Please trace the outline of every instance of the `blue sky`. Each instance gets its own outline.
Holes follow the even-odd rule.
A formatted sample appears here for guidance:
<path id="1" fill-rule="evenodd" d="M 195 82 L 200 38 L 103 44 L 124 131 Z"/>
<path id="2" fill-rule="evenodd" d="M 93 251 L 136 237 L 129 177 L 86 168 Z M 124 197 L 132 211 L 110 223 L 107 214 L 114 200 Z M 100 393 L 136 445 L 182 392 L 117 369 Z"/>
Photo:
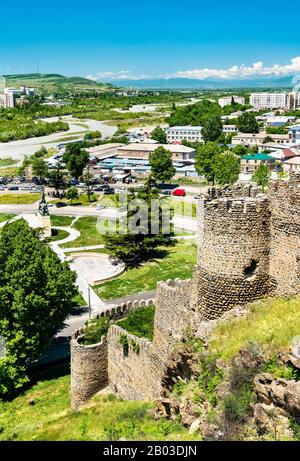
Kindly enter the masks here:
<path id="1" fill-rule="evenodd" d="M 287 4 L 277 0 L 252 0 L 247 3 L 235 0 L 222 1 L 218 0 L 204 2 L 200 0 L 179 1 L 175 0 L 145 2 L 134 0 L 113 1 L 90 0 L 77 4 L 71 0 L 44 2 L 33 0 L 27 2 L 15 0 L 13 11 L 8 3 L 1 6 L 0 52 L 0 73 L 35 72 L 38 60 L 40 72 L 46 73 L 50 72 L 68 75 L 79 75 L 102 79 L 174 76 L 197 78 L 212 77 L 249 77 L 255 74 L 269 75 L 275 73 L 282 75 L 291 72 L 300 72 L 300 52 L 300 36 L 297 26 L 292 26 L 291 7 L 294 17 L 299 17 L 300 6 Z"/>

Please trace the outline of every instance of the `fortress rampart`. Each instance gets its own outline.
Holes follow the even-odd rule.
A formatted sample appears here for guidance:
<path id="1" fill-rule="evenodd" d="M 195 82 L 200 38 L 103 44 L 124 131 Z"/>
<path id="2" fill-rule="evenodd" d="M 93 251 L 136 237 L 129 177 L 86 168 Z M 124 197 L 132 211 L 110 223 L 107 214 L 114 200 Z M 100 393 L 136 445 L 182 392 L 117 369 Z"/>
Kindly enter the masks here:
<path id="1" fill-rule="evenodd" d="M 80 330 L 74 334 L 71 344 L 71 374 L 72 408 L 78 408 L 95 393 L 107 386 L 124 399 L 155 399 L 160 395 L 161 383 L 166 371 L 167 363 L 176 343 L 190 332 L 196 331 L 203 322 L 221 317 L 225 312 L 237 306 L 268 296 L 279 295 L 288 296 L 300 293 L 300 175 L 291 175 L 290 179 L 275 181 L 270 186 L 268 195 L 264 195 L 256 188 L 242 187 L 235 189 L 211 189 L 208 195 L 199 201 L 198 218 L 198 249 L 197 264 L 191 280 L 170 280 L 158 283 L 155 300 L 131 302 L 110 307 L 100 314 L 114 321 L 125 316 L 134 309 L 155 304 L 154 338 L 152 342 L 131 335 L 117 325 L 111 324 L 107 335 L 96 345 L 84 346 L 78 342 L 85 331 Z"/>

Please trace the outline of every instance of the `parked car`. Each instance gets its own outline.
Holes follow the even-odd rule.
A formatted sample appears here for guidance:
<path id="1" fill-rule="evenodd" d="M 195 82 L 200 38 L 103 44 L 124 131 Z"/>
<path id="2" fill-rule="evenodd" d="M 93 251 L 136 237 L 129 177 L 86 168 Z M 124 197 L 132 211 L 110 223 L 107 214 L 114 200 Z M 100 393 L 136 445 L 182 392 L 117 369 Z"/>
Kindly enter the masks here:
<path id="1" fill-rule="evenodd" d="M 19 187 L 17 186 L 12 186 L 8 187 L 8 190 L 13 191 L 18 191 L 19 189 Z"/>
<path id="2" fill-rule="evenodd" d="M 161 192 L 163 196 L 164 195 L 169 196 L 172 194 L 170 190 L 165 190 Z"/>
<path id="3" fill-rule="evenodd" d="M 56 207 L 59 208 L 63 207 L 68 206 L 68 204 L 64 202 L 56 202 Z"/>
<path id="4" fill-rule="evenodd" d="M 105 208 L 105 206 L 103 205 L 97 205 L 96 208 L 96 210 L 101 210 Z"/>
<path id="5" fill-rule="evenodd" d="M 115 192 L 113 188 L 109 188 L 104 190 L 104 195 L 113 195 Z"/>
<path id="6" fill-rule="evenodd" d="M 1 185 L 0 186 L 0 191 L 4 191 L 5 190 L 5 186 Z"/>
<path id="7" fill-rule="evenodd" d="M 186 196 L 186 192 L 185 189 L 179 188 L 176 189 L 172 191 L 172 196 Z"/>

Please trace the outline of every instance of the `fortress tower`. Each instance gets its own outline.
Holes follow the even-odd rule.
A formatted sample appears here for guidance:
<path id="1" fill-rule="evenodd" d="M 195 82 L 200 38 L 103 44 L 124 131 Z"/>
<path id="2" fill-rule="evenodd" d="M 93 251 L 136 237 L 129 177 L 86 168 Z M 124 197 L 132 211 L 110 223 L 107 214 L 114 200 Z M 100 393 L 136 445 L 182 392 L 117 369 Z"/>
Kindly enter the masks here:
<path id="1" fill-rule="evenodd" d="M 250 197 L 241 196 L 237 197 L 233 194 L 216 198 L 212 195 L 199 204 L 198 217 L 198 252 L 196 276 L 198 316 L 199 320 L 210 320 L 218 317 L 235 306 L 259 299 L 272 292 L 275 288 L 276 282 L 270 275 L 271 217 L 271 212 L 268 198 L 262 194 Z"/>

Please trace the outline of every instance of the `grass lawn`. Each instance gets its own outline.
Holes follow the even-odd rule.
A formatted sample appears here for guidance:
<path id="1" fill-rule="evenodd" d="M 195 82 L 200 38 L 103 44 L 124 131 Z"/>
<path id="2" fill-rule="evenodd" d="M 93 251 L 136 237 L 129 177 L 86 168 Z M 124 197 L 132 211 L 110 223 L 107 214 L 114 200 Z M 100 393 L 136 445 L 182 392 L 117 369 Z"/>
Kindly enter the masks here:
<path id="1" fill-rule="evenodd" d="M 51 237 L 47 238 L 47 242 L 52 242 L 62 240 L 66 238 L 70 235 L 69 232 L 66 231 L 61 229 L 52 229 L 52 233 Z"/>
<path id="2" fill-rule="evenodd" d="M 80 232 L 80 236 L 76 240 L 69 242 L 62 246 L 62 248 L 69 248 L 83 246 L 88 246 L 93 245 L 104 244 L 103 235 L 97 232 L 96 226 L 98 218 L 96 217 L 81 217 L 75 222 L 73 227 Z"/>
<path id="3" fill-rule="evenodd" d="M 6 194 L 0 194 L 0 205 L 3 204 L 30 204 L 34 203 L 39 200 L 41 196 L 39 193 L 25 194 L 14 193 L 10 194 Z"/>
<path id="4" fill-rule="evenodd" d="M 180 423 L 167 420 L 156 420 L 148 413 L 154 406 L 152 402 L 134 401 L 123 401 L 110 394 L 94 397 L 82 411 L 75 412 L 70 409 L 70 379 L 68 375 L 54 379 L 42 381 L 35 385 L 25 393 L 10 402 L 0 403 L 0 440 L 4 441 L 21 440 L 26 441 L 37 440 L 52 441 L 85 440 L 99 440 L 114 441 L 123 437 L 127 440 L 199 440 L 199 435 L 190 435 L 187 430 Z M 36 405 L 29 405 L 28 400 L 34 400 Z"/>
<path id="5" fill-rule="evenodd" d="M 187 201 L 172 199 L 172 198 L 167 200 L 170 202 L 170 206 L 174 211 L 174 215 L 185 216 L 189 217 L 196 218 L 197 214 L 197 205 L 196 203 L 188 202 Z"/>
<path id="6" fill-rule="evenodd" d="M 4 159 L 0 159 L 0 167 L 9 167 L 16 164 L 17 162 L 18 161 L 11 158 L 2 158 Z"/>
<path id="7" fill-rule="evenodd" d="M 14 217 L 16 215 L 12 214 L 8 214 L 9 213 L 5 214 L 0 214 L 0 223 L 4 222 Z"/>
<path id="8" fill-rule="evenodd" d="M 148 339 L 152 342 L 154 330 L 154 324 L 155 306 L 144 308 L 140 308 L 130 313 L 129 313 L 127 317 L 118 321 L 117 324 L 130 333 L 136 336 L 141 337 Z"/>
<path id="9" fill-rule="evenodd" d="M 300 296 L 288 299 L 271 299 L 258 302 L 251 305 L 251 313 L 245 317 L 221 324 L 216 328 L 209 346 L 210 350 L 219 351 L 222 358 L 229 360 L 236 355 L 240 349 L 247 346 L 250 342 L 258 343 L 267 352 L 282 350 L 288 350 L 293 338 L 299 334 L 300 330 Z"/>
<path id="10" fill-rule="evenodd" d="M 150 290 L 155 289 L 158 281 L 164 281 L 177 278 L 186 279 L 191 277 L 193 267 L 196 262 L 196 248 L 195 241 L 193 239 L 179 242 L 173 247 L 167 248 L 168 253 L 165 257 L 156 259 L 146 262 L 139 267 L 129 269 L 119 277 L 115 279 L 94 287 L 95 291 L 103 300 L 107 300 Z"/>
<path id="11" fill-rule="evenodd" d="M 61 216 L 51 215 L 51 225 L 53 226 L 57 226 L 66 227 L 70 226 L 72 222 L 75 218 L 71 216 Z"/>

